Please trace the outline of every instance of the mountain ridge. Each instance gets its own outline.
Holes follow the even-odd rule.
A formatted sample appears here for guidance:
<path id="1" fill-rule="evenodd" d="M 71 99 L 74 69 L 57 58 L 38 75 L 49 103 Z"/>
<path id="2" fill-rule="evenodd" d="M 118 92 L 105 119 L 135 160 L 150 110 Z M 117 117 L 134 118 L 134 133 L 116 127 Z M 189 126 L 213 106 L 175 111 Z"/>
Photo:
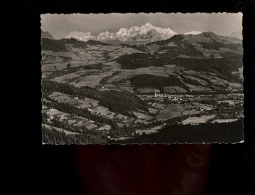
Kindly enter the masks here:
<path id="1" fill-rule="evenodd" d="M 55 38 L 47 31 L 42 31 L 41 29 L 41 38 L 46 38 L 55 40 Z"/>
<path id="2" fill-rule="evenodd" d="M 81 32 L 73 31 L 66 36 L 65 38 L 75 38 L 82 41 L 94 40 L 103 41 L 111 41 L 132 42 L 146 42 L 150 41 L 151 42 L 159 40 L 163 40 L 167 39 L 171 37 L 177 33 L 172 30 L 169 28 L 162 28 L 154 26 L 149 23 L 146 23 L 146 24 L 139 27 L 137 26 L 133 26 L 129 28 L 121 28 L 116 32 L 108 32 L 110 31 L 101 32 L 97 35 L 92 35 L 92 33 L 90 32 Z"/>
<path id="3" fill-rule="evenodd" d="M 196 31 L 195 30 L 184 33 L 178 33 L 174 31 L 169 28 L 162 28 L 154 26 L 149 23 L 147 23 L 139 27 L 137 26 L 133 26 L 129 28 L 121 28 L 115 32 L 111 32 L 107 31 L 94 35 L 90 32 L 83 32 L 73 31 L 68 34 L 65 38 L 66 39 L 74 38 L 75 39 L 86 42 L 90 40 L 98 41 L 106 43 L 117 44 L 123 43 L 128 44 L 147 44 L 155 42 L 160 41 L 168 40 L 176 35 L 185 35 L 194 36 L 199 35 L 199 37 L 203 37 L 207 39 L 216 39 L 217 41 L 230 42 L 235 41 L 233 42 L 239 43 L 241 38 L 240 37 L 240 32 L 234 32 L 229 36 L 225 36 L 219 35 L 209 31 L 206 32 Z"/>
<path id="4" fill-rule="evenodd" d="M 242 31 L 236 31 L 232 33 L 231 33 L 230 37 L 234 37 L 242 40 L 243 38 Z"/>

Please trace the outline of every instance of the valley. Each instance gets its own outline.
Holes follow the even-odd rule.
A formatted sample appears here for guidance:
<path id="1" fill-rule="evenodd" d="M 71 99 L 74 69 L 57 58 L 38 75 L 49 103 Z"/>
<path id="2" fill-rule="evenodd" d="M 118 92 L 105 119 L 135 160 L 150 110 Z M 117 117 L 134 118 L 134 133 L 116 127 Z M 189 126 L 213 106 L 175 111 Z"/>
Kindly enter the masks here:
<path id="1" fill-rule="evenodd" d="M 192 126 L 192 130 L 196 126 L 214 125 L 231 124 L 243 120 L 242 40 L 232 37 L 225 37 L 209 32 L 205 32 L 197 35 L 175 35 L 169 39 L 137 45 L 125 43 L 109 43 L 91 40 L 86 42 L 77 40 L 73 38 L 57 40 L 42 37 L 42 126 L 44 143 L 71 144 L 92 144 L 121 143 L 126 140 L 130 143 L 136 143 L 141 138 L 158 133 L 163 129 L 180 126 Z M 151 139 L 158 143 L 162 143 L 164 141 Z M 241 128 L 240 137 L 242 132 Z"/>

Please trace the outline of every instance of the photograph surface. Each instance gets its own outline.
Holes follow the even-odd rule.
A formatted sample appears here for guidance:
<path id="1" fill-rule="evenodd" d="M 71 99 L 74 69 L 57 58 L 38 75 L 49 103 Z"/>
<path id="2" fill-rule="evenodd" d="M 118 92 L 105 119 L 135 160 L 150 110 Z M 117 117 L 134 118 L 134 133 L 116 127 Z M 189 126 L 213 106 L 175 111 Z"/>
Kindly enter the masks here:
<path id="1" fill-rule="evenodd" d="M 113 13 L 109 14 L 41 14 L 41 52 L 42 90 L 42 144 L 70 144 L 82 145 L 89 144 L 148 144 L 201 143 L 238 143 L 244 141 L 243 128 L 243 58 L 242 35 L 242 13 L 195 13 L 191 14 L 175 13 L 130 13 L 124 14 Z"/>

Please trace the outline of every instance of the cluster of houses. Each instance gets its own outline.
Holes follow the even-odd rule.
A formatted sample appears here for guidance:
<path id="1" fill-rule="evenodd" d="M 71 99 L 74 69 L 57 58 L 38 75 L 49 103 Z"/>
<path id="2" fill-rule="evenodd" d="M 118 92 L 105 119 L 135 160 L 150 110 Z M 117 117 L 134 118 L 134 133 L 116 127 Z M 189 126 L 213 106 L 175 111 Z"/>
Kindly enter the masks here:
<path id="1" fill-rule="evenodd" d="M 155 91 L 154 95 L 138 95 L 138 97 L 149 98 L 151 99 L 156 98 L 167 98 L 172 101 L 175 101 L 179 103 L 183 101 L 183 100 L 182 96 L 177 95 L 161 94 L 157 94 Z M 184 96 L 185 98 L 185 95 Z"/>

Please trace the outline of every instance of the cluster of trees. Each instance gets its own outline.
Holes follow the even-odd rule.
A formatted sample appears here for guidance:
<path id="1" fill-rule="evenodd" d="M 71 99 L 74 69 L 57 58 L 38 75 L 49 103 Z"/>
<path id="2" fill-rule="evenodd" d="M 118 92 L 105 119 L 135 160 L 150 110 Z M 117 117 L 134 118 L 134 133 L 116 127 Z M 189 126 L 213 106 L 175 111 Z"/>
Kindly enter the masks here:
<path id="1" fill-rule="evenodd" d="M 120 56 L 115 60 L 120 64 L 122 68 L 129 69 L 134 69 L 143 67 L 154 66 L 162 66 L 166 64 L 173 64 L 184 67 L 184 68 L 200 72 L 203 71 L 208 72 L 212 72 L 216 74 L 221 78 L 236 82 L 240 80 L 235 76 L 231 72 L 239 70 L 237 69 L 242 67 L 242 55 L 236 53 L 231 57 L 219 58 L 214 58 L 210 59 L 206 58 L 175 58 L 172 56 L 174 52 L 170 52 L 166 52 L 165 54 L 161 54 L 157 53 L 154 55 L 147 53 L 136 53 Z M 187 54 L 191 55 L 190 51 L 191 52 L 197 51 L 191 48 L 185 52 L 180 53 L 177 55 L 183 54 Z M 198 53 L 193 55 L 199 55 Z"/>
<path id="2" fill-rule="evenodd" d="M 99 45 L 106 46 L 110 46 L 112 45 L 108 43 L 104 43 L 99 41 L 91 40 L 89 40 L 85 43 L 88 45 Z M 82 40 L 81 42 L 83 42 Z"/>
<path id="3" fill-rule="evenodd" d="M 162 64 L 158 63 L 158 59 L 154 58 L 156 57 L 148 53 L 133 53 L 131 54 L 123 55 L 117 58 L 116 61 L 117 63 L 121 64 L 121 67 L 125 69 L 133 69 L 145 67 L 152 66 L 162 66 Z"/>
<path id="4" fill-rule="evenodd" d="M 52 50 L 54 52 L 67 51 L 66 47 L 64 42 L 60 40 L 55 40 L 46 38 L 42 38 L 41 41 L 41 46 L 42 50 Z"/>
<path id="5" fill-rule="evenodd" d="M 105 59 L 108 60 L 110 59 L 109 52 L 108 51 L 104 51 L 102 54 Z"/>
<path id="6" fill-rule="evenodd" d="M 181 41 L 185 38 L 184 37 L 183 35 L 175 35 L 169 39 L 165 40 L 158 41 L 146 44 L 146 45 L 150 46 L 151 45 L 156 44 L 160 46 L 166 45 L 172 42 L 176 42 Z"/>
<path id="7" fill-rule="evenodd" d="M 82 66 L 83 69 L 97 69 L 101 70 L 103 68 L 103 64 L 101 63 L 97 63 L 99 64 L 87 65 Z"/>
<path id="8" fill-rule="evenodd" d="M 46 144 L 103 144 L 107 143 L 106 136 L 104 135 L 100 132 L 94 131 L 89 133 L 85 133 L 70 135 L 72 134 L 67 135 L 63 132 L 57 130 L 53 128 L 48 128 L 44 126 L 42 126 L 42 142 Z"/>
<path id="9" fill-rule="evenodd" d="M 170 47 L 167 45 L 159 48 L 158 52 L 161 51 L 165 50 L 166 51 L 164 55 L 170 58 L 174 58 L 180 55 L 180 54 L 189 56 L 194 57 L 204 57 L 203 53 L 195 48 L 192 44 L 185 42 L 176 42 L 174 47 Z"/>
<path id="10" fill-rule="evenodd" d="M 204 71 L 205 72 L 211 72 L 215 73 L 218 77 L 231 81 L 238 81 L 236 77 L 232 75 L 232 72 L 238 70 L 238 68 L 242 67 L 242 59 L 239 55 L 234 57 L 229 58 L 211 59 L 188 59 L 182 58 L 184 59 L 178 59 L 170 60 L 171 63 L 179 65 L 187 69 L 196 71 L 200 72 Z"/>
<path id="11" fill-rule="evenodd" d="M 109 131 L 109 136 L 112 138 L 126 137 L 130 137 L 133 136 L 134 132 L 135 134 L 135 129 L 133 125 L 128 126 L 130 127 L 124 126 L 120 128 L 112 129 Z"/>
<path id="12" fill-rule="evenodd" d="M 169 77 L 158 76 L 149 74 L 141 74 L 143 75 L 138 75 L 131 78 L 130 80 L 132 85 L 138 88 L 156 88 L 162 91 L 163 93 L 163 88 L 169 86 L 179 86 L 187 90 L 189 90 L 189 88 L 180 81 L 177 77 L 173 75 L 169 75 Z"/>
<path id="13" fill-rule="evenodd" d="M 117 91 L 111 90 L 109 91 L 103 91 L 102 94 L 102 98 L 100 98 L 100 104 L 105 107 L 109 108 L 109 110 L 113 112 L 118 113 L 136 118 L 136 117 L 131 111 L 139 109 L 148 112 L 148 106 L 146 102 L 142 100 L 138 97 L 133 94 L 122 91 Z"/>
<path id="14" fill-rule="evenodd" d="M 125 144 L 130 143 L 156 143 L 154 142 L 161 143 L 201 143 L 205 142 L 209 143 L 214 142 L 224 143 L 239 142 L 243 139 L 243 125 L 242 120 L 238 120 L 238 121 L 226 123 L 206 123 L 198 125 L 173 125 L 169 126 L 167 125 L 157 133 L 138 137 L 133 139 L 116 141 L 115 143 Z"/>

